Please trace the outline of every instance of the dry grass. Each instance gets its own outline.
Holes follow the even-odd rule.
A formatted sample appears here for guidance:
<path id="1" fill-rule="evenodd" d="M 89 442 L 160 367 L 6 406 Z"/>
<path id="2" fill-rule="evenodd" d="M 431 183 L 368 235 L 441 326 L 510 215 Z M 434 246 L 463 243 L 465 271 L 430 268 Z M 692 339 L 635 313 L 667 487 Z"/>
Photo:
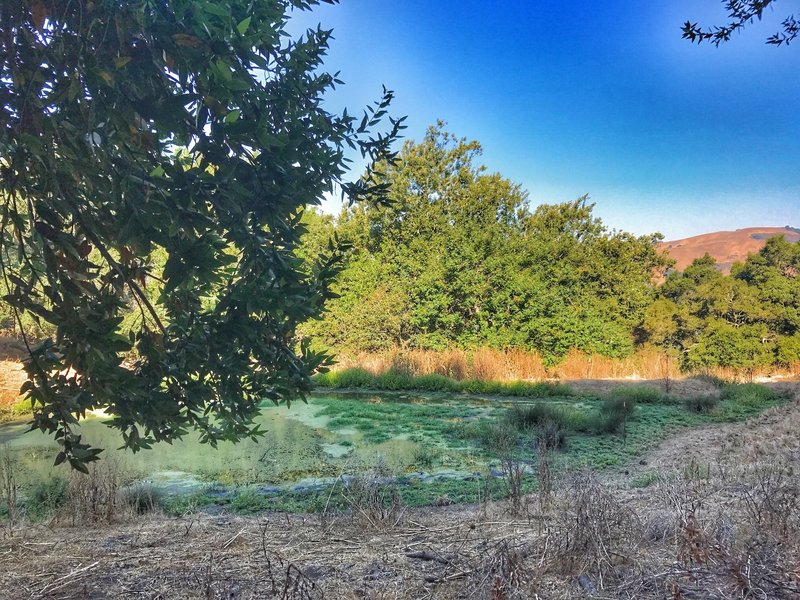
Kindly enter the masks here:
<path id="1" fill-rule="evenodd" d="M 675 358 L 654 347 L 642 347 L 629 357 L 616 359 L 597 355 L 588 355 L 576 350 L 571 351 L 559 364 L 547 366 L 537 353 L 519 349 L 499 350 L 484 347 L 470 351 L 456 350 L 439 351 L 425 350 L 396 350 L 380 354 L 363 353 L 353 357 L 339 356 L 338 368 L 360 367 L 377 375 L 391 371 L 412 375 L 440 374 L 457 380 L 474 379 L 490 381 L 542 380 L 549 379 L 578 380 L 600 380 L 643 379 L 656 381 L 670 392 L 673 382 L 688 376 L 682 373 Z M 717 369 L 704 374 L 728 380 L 744 380 L 774 377 L 790 378 L 800 372 L 800 363 L 785 371 L 770 369 L 748 373 L 740 373 L 730 369 Z"/>

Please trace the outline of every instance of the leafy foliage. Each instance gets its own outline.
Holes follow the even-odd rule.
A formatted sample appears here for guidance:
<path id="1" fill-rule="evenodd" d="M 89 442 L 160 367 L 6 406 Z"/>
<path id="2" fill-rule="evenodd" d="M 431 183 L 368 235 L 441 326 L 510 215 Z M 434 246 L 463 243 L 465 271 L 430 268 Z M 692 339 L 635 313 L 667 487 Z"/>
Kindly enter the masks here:
<path id="1" fill-rule="evenodd" d="M 772 5 L 775 0 L 723 0 L 730 20 L 727 25 L 715 26 L 709 29 L 704 29 L 689 21 L 685 22 L 682 29 L 682 37 L 698 44 L 706 41 L 717 46 L 730 40 L 732 35 L 756 20 L 761 20 L 766 9 Z M 782 21 L 780 30 L 768 38 L 766 43 L 779 46 L 784 44 L 788 45 L 800 34 L 800 25 L 793 15 L 789 15 Z"/>
<path id="2" fill-rule="evenodd" d="M 671 273 L 659 290 L 659 297 L 646 311 L 641 330 L 644 340 L 680 351 L 685 369 L 701 371 L 718 367 L 732 368 L 748 375 L 756 369 L 773 365 L 790 366 L 797 363 L 800 356 L 798 342 L 800 330 L 800 244 L 787 242 L 783 236 L 769 238 L 762 250 L 749 256 L 745 262 L 733 266 L 730 276 L 724 276 L 716 268 L 714 260 L 708 256 L 696 260 L 682 272 Z"/>
<path id="3" fill-rule="evenodd" d="M 326 285 L 337 272 L 341 249 L 332 241 L 305 266 L 297 253 L 304 208 L 338 185 L 350 201 L 383 198 L 384 184 L 367 176 L 347 182 L 345 149 L 355 149 L 370 161 L 392 164 L 391 145 L 403 125 L 387 115 L 390 91 L 360 118 L 324 111 L 321 99 L 340 81 L 321 67 L 332 32 L 319 28 L 293 40 L 284 32 L 291 12 L 320 4 L 318 0 L 274 0 L 254 3 L 243 0 L 82 2 L 31 0 L 2 4 L 0 182 L 3 276 L 8 300 L 18 320 L 31 315 L 56 334 L 31 350 L 25 391 L 35 406 L 33 427 L 54 433 L 62 447 L 57 459 L 83 471 L 98 454 L 72 428 L 88 410 L 105 409 L 132 451 L 175 439 L 195 427 L 209 443 L 259 434 L 251 421 L 262 399 L 290 402 L 310 390 L 309 373 L 326 359 L 295 339 L 295 325 L 316 315 L 331 294 Z M 137 315 L 122 325 L 132 306 Z"/>
<path id="4" fill-rule="evenodd" d="M 334 288 L 340 297 L 329 303 L 324 320 L 304 326 L 304 332 L 316 339 L 321 346 L 341 352 L 378 351 L 393 347 L 439 349 L 463 347 L 521 348 L 540 351 L 548 362 L 556 362 L 572 349 L 621 357 L 633 350 L 633 331 L 656 293 L 651 274 L 671 264 L 656 252 L 657 235 L 637 237 L 623 232 L 610 232 L 592 213 L 592 206 L 585 197 L 562 205 L 542 205 L 532 212 L 521 188 L 478 164 L 480 145 L 451 135 L 441 122 L 430 128 L 421 143 L 407 142 L 394 165 L 379 167 L 373 175 L 377 185 L 385 185 L 392 203 L 384 206 L 361 206 L 346 210 L 336 222 L 335 231 L 354 248 Z"/>

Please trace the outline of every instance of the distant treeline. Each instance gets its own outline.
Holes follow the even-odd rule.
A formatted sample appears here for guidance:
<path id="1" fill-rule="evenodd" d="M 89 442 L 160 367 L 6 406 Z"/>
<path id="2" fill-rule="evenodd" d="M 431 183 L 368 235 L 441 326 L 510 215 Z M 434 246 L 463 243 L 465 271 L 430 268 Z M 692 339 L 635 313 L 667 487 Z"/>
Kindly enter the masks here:
<path id="1" fill-rule="evenodd" d="M 323 319 L 301 324 L 300 335 L 350 365 L 355 357 L 371 355 L 393 364 L 427 356 L 446 361 L 458 354 L 467 371 L 474 369 L 474 356 L 494 352 L 492 361 L 502 372 L 517 373 L 521 369 L 502 365 L 521 356 L 541 373 L 643 371 L 656 372 L 669 363 L 691 372 L 725 369 L 739 372 L 800 366 L 800 244 L 773 237 L 762 250 L 723 275 L 709 256 L 697 260 L 682 272 L 672 271 L 673 262 L 658 251 L 661 234 L 641 236 L 609 229 L 593 213 L 593 205 L 584 197 L 568 203 L 531 208 L 524 189 L 479 164 L 481 145 L 454 137 L 440 124 L 429 129 L 422 142 L 407 142 L 394 165 L 379 165 L 368 183 L 386 186 L 389 203 L 348 208 L 335 218 L 310 209 L 302 215 L 303 242 L 296 250 L 311 275 L 318 258 L 328 254 L 332 237 L 349 246 L 344 266 L 337 278 Z M 56 334 L 29 312 L 18 323 L 8 305 L 0 301 L 0 328 L 39 339 Z M 136 332 L 142 318 L 132 299 L 123 327 Z M 163 292 L 159 278 L 147 278 L 145 292 L 153 299 Z M 150 255 L 153 273 L 161 273 L 167 257 L 161 250 Z M 440 367 L 420 370 L 450 374 L 451 367 Z"/>
<path id="2" fill-rule="evenodd" d="M 660 347 L 687 371 L 727 368 L 744 371 L 774 366 L 789 366 L 800 359 L 800 245 L 772 237 L 762 251 L 734 267 L 729 277 L 720 273 L 711 257 L 700 258 L 682 272 L 671 271 L 672 261 L 657 250 L 661 235 L 638 236 L 608 229 L 593 213 L 588 199 L 530 209 L 526 193 L 517 185 L 479 165 L 480 144 L 453 137 L 438 124 L 418 143 L 407 142 L 395 164 L 381 168 L 374 177 L 389 188 L 391 203 L 384 206 L 359 206 L 345 210 L 336 218 L 309 211 L 304 217 L 307 230 L 302 255 L 313 260 L 333 233 L 351 246 L 346 266 L 334 286 L 339 297 L 330 301 L 324 319 L 305 324 L 301 331 L 317 345 L 341 356 L 415 349 L 435 350 L 489 348 L 535 351 L 547 366 L 561 362 L 571 351 L 622 359 L 645 347 Z"/>

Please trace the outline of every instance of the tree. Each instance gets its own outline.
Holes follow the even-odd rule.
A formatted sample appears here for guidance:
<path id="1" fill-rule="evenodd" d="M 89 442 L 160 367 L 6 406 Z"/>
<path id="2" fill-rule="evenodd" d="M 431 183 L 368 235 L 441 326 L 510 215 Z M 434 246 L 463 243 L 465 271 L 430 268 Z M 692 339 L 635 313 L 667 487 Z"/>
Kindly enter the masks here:
<path id="1" fill-rule="evenodd" d="M 717 46 L 730 40 L 731 36 L 756 20 L 761 20 L 765 10 L 776 0 L 723 0 L 730 20 L 728 24 L 705 29 L 689 21 L 685 22 L 682 29 L 682 37 L 698 44 L 707 41 Z M 792 14 L 783 20 L 781 27 L 783 28 L 767 39 L 766 43 L 776 45 L 790 44 L 800 33 L 800 24 Z"/>
<path id="2" fill-rule="evenodd" d="M 311 337 L 342 352 L 386 350 L 389 345 L 435 349 L 491 347 L 539 350 L 548 362 L 556 362 L 573 348 L 618 357 L 633 351 L 633 333 L 655 293 L 653 275 L 672 264 L 655 250 L 661 236 L 637 236 L 609 230 L 592 214 L 593 206 L 586 198 L 558 205 L 542 205 L 531 213 L 524 190 L 478 163 L 481 145 L 449 134 L 439 122 L 417 143 L 407 141 L 394 165 L 376 170 L 375 180 L 386 185 L 391 202 L 388 206 L 356 208 L 345 212 L 336 223 L 336 232 L 354 247 L 346 269 L 338 276 L 335 289 L 342 296 L 329 303 L 325 319 L 303 327 Z"/>
<path id="3" fill-rule="evenodd" d="M 329 294 L 327 284 L 337 271 L 340 250 L 333 244 L 307 269 L 296 255 L 302 211 L 338 185 L 351 202 L 381 196 L 384 189 L 365 178 L 347 182 L 345 150 L 350 147 L 372 161 L 391 162 L 402 120 L 388 118 L 389 91 L 359 119 L 322 109 L 323 96 L 340 81 L 321 67 L 332 32 L 319 28 L 293 40 L 284 31 L 291 12 L 334 0 L 122 0 L 114 2 L 75 2 L 68 0 L 24 0 L 1 4 L 0 87 L 1 261 L 9 301 L 18 315 L 29 314 L 55 327 L 55 336 L 30 350 L 26 392 L 34 407 L 33 427 L 54 434 L 62 448 L 56 460 L 83 470 L 98 454 L 72 428 L 88 410 L 105 409 L 127 447 L 135 451 L 159 441 L 172 441 L 193 428 L 209 443 L 259 434 L 252 421 L 262 400 L 290 402 L 310 390 L 309 373 L 326 358 L 296 343 L 295 326 L 318 313 Z M 131 305 L 140 313 L 134 331 L 123 336 L 122 313 Z M 147 258 L 157 250 L 167 257 L 158 273 Z M 152 280 L 159 284 L 156 297 L 145 289 Z"/>

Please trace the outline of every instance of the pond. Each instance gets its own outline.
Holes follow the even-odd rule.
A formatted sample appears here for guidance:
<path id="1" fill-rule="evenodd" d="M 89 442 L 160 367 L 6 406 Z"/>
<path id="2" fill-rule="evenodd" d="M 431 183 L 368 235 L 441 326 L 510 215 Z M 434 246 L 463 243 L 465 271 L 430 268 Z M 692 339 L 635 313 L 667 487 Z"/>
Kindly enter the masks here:
<path id="1" fill-rule="evenodd" d="M 313 396 L 305 403 L 293 403 L 291 408 L 264 404 L 258 422 L 267 433 L 257 441 L 246 440 L 236 444 L 223 442 L 215 449 L 199 442 L 195 434 L 171 444 L 160 444 L 136 454 L 116 449 L 120 443 L 119 432 L 104 425 L 102 417 L 91 417 L 82 422 L 80 432 L 90 444 L 104 448 L 102 460 L 111 462 L 132 480 L 148 481 L 167 494 L 190 493 L 213 485 L 225 490 L 243 486 L 256 486 L 266 494 L 323 487 L 336 479 L 378 467 L 396 477 L 414 477 L 422 481 L 446 478 L 464 478 L 487 472 L 489 460 L 476 445 L 466 441 L 456 433 L 459 424 L 496 417 L 504 403 L 432 395 L 424 397 L 401 394 L 329 394 Z M 66 476 L 68 468 L 51 466 L 58 449 L 52 438 L 37 431 L 28 432 L 24 423 L 0 424 L 0 445 L 12 458 L 16 478 L 22 490 L 55 474 Z"/>

